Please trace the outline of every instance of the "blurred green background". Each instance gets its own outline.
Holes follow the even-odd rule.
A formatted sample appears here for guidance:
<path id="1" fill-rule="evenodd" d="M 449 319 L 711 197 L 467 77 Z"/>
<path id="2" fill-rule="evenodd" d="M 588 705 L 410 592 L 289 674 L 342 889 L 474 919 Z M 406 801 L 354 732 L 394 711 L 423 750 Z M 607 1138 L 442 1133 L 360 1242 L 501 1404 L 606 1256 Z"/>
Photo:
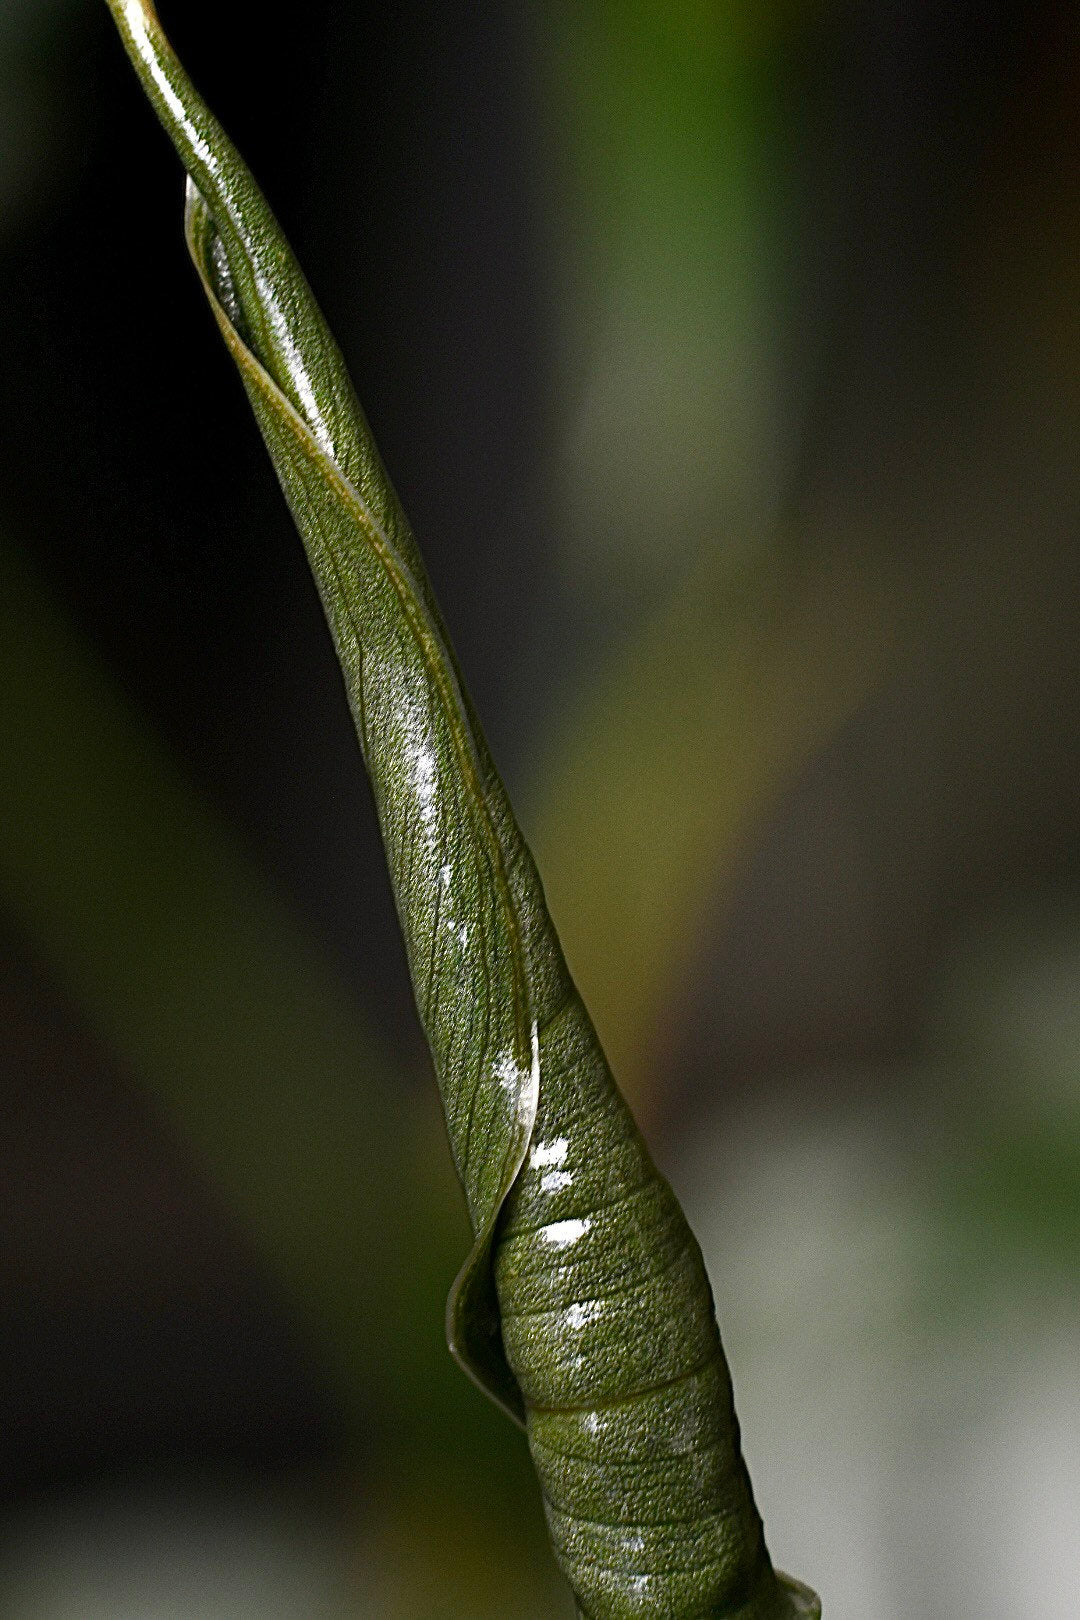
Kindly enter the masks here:
<path id="1" fill-rule="evenodd" d="M 344 6 L 313 0 L 278 34 L 254 0 L 172 0 L 162 20 L 279 210 L 337 333 L 420 541 L 578 977 L 619 1074 L 704 1243 L 759 1500 L 776 1560 L 821 1590 L 828 1620 L 1075 1620 L 1080 1589 L 1080 534 L 1079 20 L 1067 5 L 600 0 Z M 0 1088 L 0 1613 L 16 1620 L 553 1620 L 571 1611 L 553 1572 L 523 1441 L 449 1364 L 441 1306 L 468 1239 L 412 1003 L 369 797 L 314 586 L 181 244 L 179 171 L 130 74 L 101 0 L 5 0 L 0 10 Z"/>

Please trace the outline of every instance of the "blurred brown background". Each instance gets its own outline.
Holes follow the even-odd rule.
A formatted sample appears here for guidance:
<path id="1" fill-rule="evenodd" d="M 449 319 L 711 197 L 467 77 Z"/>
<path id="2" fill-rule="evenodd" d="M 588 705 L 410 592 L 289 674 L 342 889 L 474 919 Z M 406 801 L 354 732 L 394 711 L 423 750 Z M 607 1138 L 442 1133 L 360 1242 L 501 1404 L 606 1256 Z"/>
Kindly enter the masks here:
<path id="1" fill-rule="evenodd" d="M 175 43 L 267 189 L 336 330 L 421 544 L 580 981 L 622 1079 L 704 1242 L 736 1385 L 747 1451 L 776 1560 L 820 1588 L 829 1620 L 1071 1620 L 1080 1588 L 1080 731 L 1077 442 L 1080 437 L 1080 27 L 1068 6 L 603 0 L 360 7 L 313 0 L 278 34 L 251 0 L 161 5 Z M 361 764 L 304 557 L 181 245 L 179 173 L 97 0 L 5 0 L 0 12 L 0 1089 L 0 1613 L 25 1620 L 491 1619 L 565 1614 L 522 1442 L 448 1364 L 441 1304 L 466 1242 Z"/>

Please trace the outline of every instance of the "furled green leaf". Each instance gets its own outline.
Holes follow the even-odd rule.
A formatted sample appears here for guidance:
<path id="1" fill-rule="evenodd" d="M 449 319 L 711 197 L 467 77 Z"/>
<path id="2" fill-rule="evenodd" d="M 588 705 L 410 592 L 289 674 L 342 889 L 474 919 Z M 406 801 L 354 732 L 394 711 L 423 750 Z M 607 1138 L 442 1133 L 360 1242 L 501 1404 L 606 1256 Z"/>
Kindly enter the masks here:
<path id="1" fill-rule="evenodd" d="M 587 1616 L 721 1616 L 766 1620 L 818 1612 L 811 1594 L 773 1573 L 740 1451 L 730 1383 L 700 1252 L 670 1189 L 656 1171 L 613 1081 L 554 934 L 540 884 L 470 705 L 413 537 L 375 449 L 338 350 L 283 236 L 240 157 L 189 83 L 146 0 L 108 0 L 132 60 L 188 171 L 187 241 L 220 328 L 236 364 L 304 542 L 335 640 L 376 803 L 418 1004 L 434 1063 L 475 1239 L 447 1306 L 450 1344 L 464 1368 L 527 1429 L 557 1556 Z"/>

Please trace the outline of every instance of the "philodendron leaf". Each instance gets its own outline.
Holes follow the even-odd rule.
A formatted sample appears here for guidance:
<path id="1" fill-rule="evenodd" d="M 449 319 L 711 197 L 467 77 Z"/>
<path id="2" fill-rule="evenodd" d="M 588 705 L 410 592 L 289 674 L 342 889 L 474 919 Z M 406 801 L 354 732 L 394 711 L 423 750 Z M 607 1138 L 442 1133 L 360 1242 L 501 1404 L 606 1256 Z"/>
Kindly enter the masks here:
<path id="1" fill-rule="evenodd" d="M 188 172 L 186 238 L 211 305 L 241 376 L 310 559 L 338 652 L 374 795 L 421 1018 L 430 1045 L 475 1240 L 448 1302 L 451 1349 L 473 1377 L 527 1429 L 555 1549 L 584 1615 L 784 1620 L 820 1612 L 811 1593 L 773 1572 L 740 1450 L 730 1382 L 700 1251 L 669 1187 L 656 1171 L 616 1087 L 565 965 L 538 879 L 467 696 L 413 537 L 378 456 L 336 346 L 279 228 L 243 162 L 182 71 L 147 0 L 108 0 L 134 65 Z"/>

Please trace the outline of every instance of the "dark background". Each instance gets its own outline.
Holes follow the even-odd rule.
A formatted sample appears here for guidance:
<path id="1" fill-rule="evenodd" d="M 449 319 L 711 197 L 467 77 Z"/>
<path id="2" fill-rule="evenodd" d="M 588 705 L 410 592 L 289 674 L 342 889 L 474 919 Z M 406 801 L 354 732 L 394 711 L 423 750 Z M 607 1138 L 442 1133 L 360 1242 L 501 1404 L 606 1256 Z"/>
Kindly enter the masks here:
<path id="1" fill-rule="evenodd" d="M 829 1618 L 1069 1616 L 1074 1608 L 1080 1445 L 1075 1312 L 1080 1205 L 1077 835 L 1078 37 L 1069 7 L 689 4 L 307 6 L 279 33 L 254 4 L 163 6 L 173 42 L 263 183 L 331 320 L 423 549 L 481 714 L 537 852 L 573 963 L 622 1077 L 700 1231 L 712 1272 L 751 1461 L 776 1558 L 822 1589 Z M 0 23 L 0 660 L 0 1259 L 1 1609 L 14 1615 L 546 1615 L 558 1610 L 520 1443 L 443 1362 L 440 1302 L 465 1245 L 366 785 L 314 586 L 181 242 L 181 178 L 99 3 L 13 0 Z"/>

